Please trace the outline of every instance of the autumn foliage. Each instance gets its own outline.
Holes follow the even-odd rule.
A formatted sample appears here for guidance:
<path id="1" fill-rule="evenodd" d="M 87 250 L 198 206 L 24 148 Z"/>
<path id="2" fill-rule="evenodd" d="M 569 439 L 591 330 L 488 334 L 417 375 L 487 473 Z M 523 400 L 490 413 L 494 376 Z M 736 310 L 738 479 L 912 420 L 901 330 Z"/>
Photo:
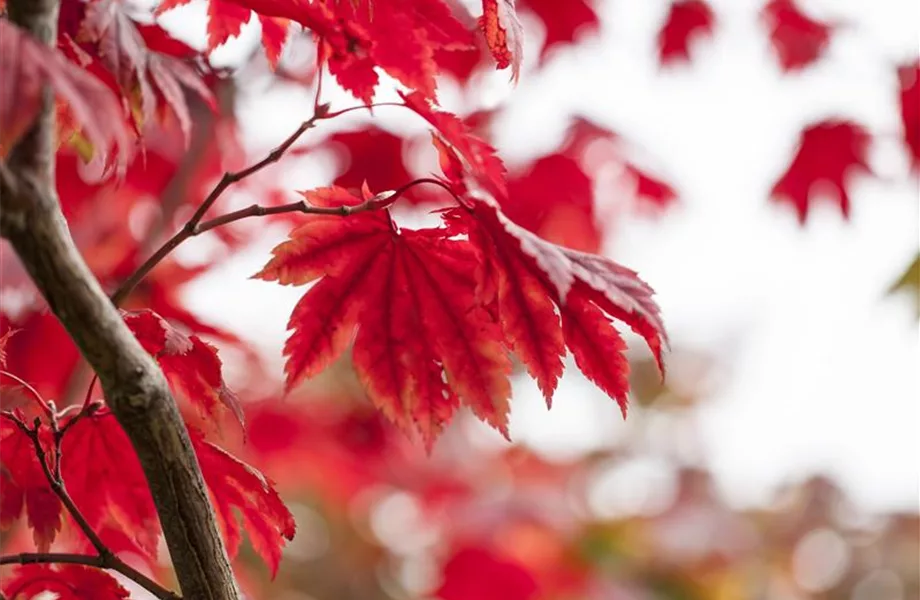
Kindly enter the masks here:
<path id="1" fill-rule="evenodd" d="M 429 456 L 462 407 L 510 440 L 511 376 L 518 367 L 534 380 L 550 408 L 567 358 L 627 416 L 633 391 L 625 330 L 644 342 L 658 377 L 664 377 L 668 337 L 650 282 L 601 253 L 604 231 L 594 203 L 602 172 L 615 173 L 631 211 L 659 214 L 680 203 L 678 188 L 637 156 L 628 138 L 583 116 L 572 118 L 558 147 L 531 161 L 506 166 L 492 144 L 493 109 L 460 117 L 439 102 L 444 82 L 474 91 L 483 71 L 503 70 L 510 86 L 528 78 L 527 18 L 546 27 L 536 66 L 598 31 L 601 23 L 591 0 L 483 0 L 474 11 L 454 0 L 206 0 L 206 47 L 192 48 L 162 26 L 158 18 L 199 0 L 165 0 L 146 13 L 121 0 L 62 0 L 56 46 L 44 46 L 4 16 L 0 23 L 0 158 L 6 159 L 39 114 L 43 89 L 53 91 L 57 121 L 57 192 L 73 238 L 135 337 L 162 369 L 186 422 L 228 552 L 245 590 L 272 597 L 243 540 L 274 577 L 296 532 L 297 511 L 281 498 L 314 489 L 324 510 L 357 502 L 376 484 L 405 489 L 422 499 L 420 514 L 449 523 L 475 506 L 477 478 L 505 478 L 550 491 L 585 465 L 550 465 L 514 449 L 502 451 L 497 471 Z M 3 407 L 0 429 L 0 526 L 5 531 L 2 591 L 11 600 L 56 593 L 59 598 L 112 600 L 166 592 L 174 583 L 162 555 L 160 522 L 142 467 L 89 370 L 10 252 L 4 247 L 0 342 Z M 626 549 L 612 549 L 613 528 L 626 528 L 653 546 L 652 523 L 640 519 L 585 527 L 582 547 L 569 546 L 545 514 L 508 503 L 493 508 L 504 539 L 455 530 L 434 596 L 446 600 L 620 597 L 621 588 L 591 586 L 597 553 L 622 554 L 634 580 L 680 578 L 674 563 L 644 563 Z M 233 334 L 198 317 L 187 307 L 183 290 L 253 242 L 258 232 L 241 221 L 260 220 L 289 227 L 253 278 L 288 286 L 307 286 L 293 308 L 283 349 L 285 381 L 268 384 L 253 350 Z M 853 212 L 850 187 L 856 178 L 875 176 L 868 157 L 874 133 L 856 120 L 831 117 L 806 124 L 783 172 L 778 174 L 769 196 L 805 224 L 818 192 L 831 194 L 845 219 Z M 313 104 L 290 116 L 290 135 L 266 156 L 247 152 L 237 128 L 232 99 L 240 83 L 208 57 L 257 21 L 262 54 L 244 60 L 276 81 L 312 93 Z M 782 72 L 799 72 L 821 60 L 839 25 L 808 14 L 793 0 L 771 0 L 761 10 L 763 33 Z M 701 0 L 669 2 L 656 42 L 661 67 L 677 68 L 720 34 L 719 12 Z M 293 192 L 271 175 L 272 164 L 323 152 L 345 157 L 327 186 Z M 915 173 L 920 165 L 917 62 L 891 69 L 897 76 L 903 142 Z M 310 142 L 312 132 L 354 113 L 400 110 L 428 130 L 421 136 L 396 134 L 371 123 Z M 323 377 L 341 377 L 343 358 L 354 384 L 348 392 L 327 392 L 307 411 L 303 390 Z M 687 590 L 721 574 L 728 558 L 709 548 L 687 568 L 696 573 Z M 212 236 L 219 250 L 189 263 L 172 252 L 193 237 Z M 725 509 L 692 484 L 682 481 L 682 505 Z M 286 47 L 308 45 L 308 65 L 286 60 Z M 354 98 L 340 107 L 323 96 L 335 84 Z M 376 551 L 361 543 L 351 569 L 365 568 Z M 84 556 L 75 562 L 29 559 L 34 552 Z M 247 365 L 238 390 L 230 385 L 229 365 Z M 407 158 L 412 151 L 427 155 L 429 172 Z M 425 226 L 405 215 L 426 212 Z M 240 205 L 234 192 L 255 202 Z"/>

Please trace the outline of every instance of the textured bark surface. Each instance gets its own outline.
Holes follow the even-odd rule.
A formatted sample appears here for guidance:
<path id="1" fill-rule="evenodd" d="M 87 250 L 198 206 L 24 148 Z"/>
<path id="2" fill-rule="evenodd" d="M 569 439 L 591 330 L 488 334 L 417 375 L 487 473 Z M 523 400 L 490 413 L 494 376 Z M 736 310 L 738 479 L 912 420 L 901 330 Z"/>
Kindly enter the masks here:
<path id="1" fill-rule="evenodd" d="M 54 122 L 53 99 L 47 89 L 40 118 L 0 166 L 0 233 L 8 239 L 56 317 L 60 320 L 97 374 L 109 405 L 132 442 L 148 481 L 183 596 L 191 600 L 236 600 L 240 598 L 200 469 L 180 414 L 160 369 L 135 339 L 77 251 L 57 200 L 54 184 Z M 50 46 L 55 42 L 58 11 L 57 0 L 9 0 L 7 7 L 10 20 Z"/>

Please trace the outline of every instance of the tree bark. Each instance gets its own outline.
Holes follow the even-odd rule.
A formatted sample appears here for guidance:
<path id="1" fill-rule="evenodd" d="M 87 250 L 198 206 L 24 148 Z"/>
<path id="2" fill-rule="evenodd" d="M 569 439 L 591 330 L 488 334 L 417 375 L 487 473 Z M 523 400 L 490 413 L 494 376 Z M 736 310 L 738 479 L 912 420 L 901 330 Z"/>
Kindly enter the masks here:
<path id="1" fill-rule="evenodd" d="M 54 103 L 50 88 L 44 90 L 42 110 L 34 125 L 11 152 L 5 164 L 0 163 L 0 234 L 7 238 L 50 307 L 98 375 L 109 406 L 130 439 L 147 478 L 182 594 L 190 600 L 239 600 L 240 596 L 196 457 L 182 418 L 160 369 L 133 336 L 76 249 L 58 202 L 54 184 L 55 124 Z M 43 43 L 54 46 L 57 38 L 58 0 L 8 0 L 7 7 L 9 19 Z"/>

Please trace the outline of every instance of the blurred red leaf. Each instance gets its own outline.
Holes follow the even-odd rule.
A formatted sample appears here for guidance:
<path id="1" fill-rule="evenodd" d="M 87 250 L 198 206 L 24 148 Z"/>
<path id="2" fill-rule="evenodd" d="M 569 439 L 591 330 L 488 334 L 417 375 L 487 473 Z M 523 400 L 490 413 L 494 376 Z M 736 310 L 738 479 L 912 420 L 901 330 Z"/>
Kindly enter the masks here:
<path id="1" fill-rule="evenodd" d="M 546 59 L 552 49 L 558 46 L 574 43 L 583 35 L 598 32 L 600 25 L 598 18 L 591 3 L 585 0 L 570 0 L 564 3 L 557 0 L 521 0 L 518 5 L 521 9 L 530 9 L 542 22 L 547 32 L 540 53 L 541 62 Z"/>
<path id="2" fill-rule="evenodd" d="M 678 198 L 677 193 L 670 185 L 644 171 L 638 167 L 630 163 L 625 163 L 624 167 L 626 174 L 635 182 L 635 193 L 637 198 L 644 201 L 654 208 L 660 210 L 666 209 L 674 203 Z"/>
<path id="3" fill-rule="evenodd" d="M 5 157 L 23 134 L 28 130 L 39 111 L 42 86 L 49 85 L 60 99 L 64 101 L 83 134 L 91 144 L 96 158 L 103 164 L 107 161 L 106 153 L 115 148 L 114 164 L 120 172 L 124 169 L 131 146 L 119 103 L 106 86 L 89 73 L 69 62 L 55 49 L 41 44 L 5 19 L 0 21 L 0 69 L 3 73 L 4 85 L 0 94 L 0 157 Z"/>
<path id="4" fill-rule="evenodd" d="M 497 555 L 489 549 L 474 547 L 458 549 L 449 559 L 443 567 L 443 580 L 435 595 L 442 600 L 534 600 L 538 595 L 539 587 L 532 574 L 518 563 Z"/>
<path id="5" fill-rule="evenodd" d="M 346 188 L 359 189 L 365 181 L 371 189 L 382 190 L 395 190 L 412 179 L 404 161 L 406 150 L 406 142 L 403 138 L 374 126 L 369 126 L 361 130 L 336 133 L 324 141 L 324 146 L 340 152 L 344 150 L 347 165 L 334 180 L 334 184 Z"/>
<path id="6" fill-rule="evenodd" d="M 93 0 L 87 4 L 77 39 L 83 42 L 90 42 L 97 45 L 100 60 L 113 75 L 118 88 L 132 108 L 139 103 L 140 125 L 144 125 L 154 118 L 160 97 L 175 115 L 186 138 L 191 134 L 191 118 L 182 87 L 187 88 L 197 93 L 213 110 L 214 100 L 210 91 L 193 68 L 180 59 L 170 55 L 161 55 L 150 51 L 145 40 L 145 33 L 159 45 L 172 52 L 183 53 L 181 43 L 171 39 L 162 30 L 158 31 L 149 25 L 143 30 L 125 13 L 122 3 L 117 0 Z"/>
<path id="7" fill-rule="evenodd" d="M 560 154 L 553 154 L 534 161 L 525 171 L 510 178 L 508 182 L 508 197 L 501 204 L 506 215 L 518 224 L 547 240 L 560 245 L 584 251 L 596 251 L 600 246 L 602 234 L 595 220 L 593 182 L 574 159 Z"/>
<path id="8" fill-rule="evenodd" d="M 702 0 L 677 0 L 671 4 L 667 17 L 658 35 L 659 61 L 663 66 L 677 61 L 690 59 L 690 47 L 696 38 L 707 36 L 711 36 L 715 25 L 715 15 L 707 3 Z"/>
<path id="9" fill-rule="evenodd" d="M 833 28 L 830 24 L 821 22 L 811 18 L 800 9 L 794 0 L 772 0 L 763 7 L 762 16 L 768 27 L 771 44 L 776 52 L 783 71 L 792 71 L 804 68 L 818 59 L 827 48 Z"/>
<path id="10" fill-rule="evenodd" d="M 911 167 L 913 171 L 920 172 L 920 61 L 916 61 L 912 64 L 902 66 L 898 68 L 900 109 L 904 141 L 910 153 Z"/>
<path id="11" fill-rule="evenodd" d="M 791 163 L 772 188 L 771 199 L 776 202 L 791 204 L 795 208 L 800 224 L 806 221 L 812 200 L 816 193 L 833 193 L 844 217 L 848 219 L 850 212 L 850 199 L 847 187 L 851 176 L 857 173 L 872 174 L 866 158 L 871 140 L 869 133 L 860 125 L 850 121 L 826 120 L 808 126 L 802 131 L 797 151 Z"/>
<path id="12" fill-rule="evenodd" d="M 131 594 L 105 571 L 96 568 L 73 564 L 41 565 L 22 565 L 13 572 L 12 576 L 3 578 L 2 591 L 11 600 L 25 600 L 45 597 L 46 593 L 54 593 L 57 600 L 127 600 Z"/>

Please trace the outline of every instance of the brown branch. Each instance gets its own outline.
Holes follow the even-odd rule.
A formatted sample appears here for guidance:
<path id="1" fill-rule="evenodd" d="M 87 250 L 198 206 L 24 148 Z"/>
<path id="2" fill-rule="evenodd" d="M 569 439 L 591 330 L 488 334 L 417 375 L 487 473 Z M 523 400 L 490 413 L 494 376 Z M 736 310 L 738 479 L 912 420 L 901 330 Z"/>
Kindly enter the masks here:
<path id="1" fill-rule="evenodd" d="M 21 553 L 16 555 L 0 556 L 0 565 L 59 564 L 69 564 L 82 565 L 116 572 L 133 581 L 161 600 L 180 600 L 180 596 L 162 587 L 139 571 L 120 561 L 113 563 L 110 559 L 103 556 L 99 556 L 65 553 Z"/>
<path id="2" fill-rule="evenodd" d="M 200 224 L 205 215 L 219 197 L 232 185 L 250 176 L 281 159 L 287 151 L 303 134 L 314 126 L 317 120 L 325 118 L 325 114 L 321 109 L 309 119 L 301 123 L 298 128 L 261 160 L 239 171 L 225 173 L 185 225 L 159 248 L 111 294 L 111 302 L 116 306 L 122 303 L 146 275 L 164 259 L 179 245 L 187 239 L 201 233 Z"/>
<path id="3" fill-rule="evenodd" d="M 41 443 L 39 435 L 40 420 L 36 419 L 34 428 L 26 428 L 26 433 L 32 442 L 42 470 L 52 490 L 62 503 L 100 556 L 111 555 L 113 554 L 99 537 L 89 524 L 64 487 L 63 480 L 60 474 L 60 436 L 55 428 L 55 442 L 54 473 L 49 466 L 48 457 Z"/>
<path id="4" fill-rule="evenodd" d="M 186 428 L 162 372 L 136 339 L 101 288 L 75 246 L 59 205 L 54 187 L 55 123 L 54 97 L 47 85 L 43 91 L 41 107 L 33 124 L 0 165 L 0 232 L 10 243 L 45 300 L 96 373 L 111 410 L 129 438 L 143 468 L 156 507 L 179 584 L 186 598 L 197 600 L 239 600 L 240 596 L 203 478 Z M 57 39 L 58 0 L 7 0 L 8 18 L 41 42 L 53 47 Z"/>

